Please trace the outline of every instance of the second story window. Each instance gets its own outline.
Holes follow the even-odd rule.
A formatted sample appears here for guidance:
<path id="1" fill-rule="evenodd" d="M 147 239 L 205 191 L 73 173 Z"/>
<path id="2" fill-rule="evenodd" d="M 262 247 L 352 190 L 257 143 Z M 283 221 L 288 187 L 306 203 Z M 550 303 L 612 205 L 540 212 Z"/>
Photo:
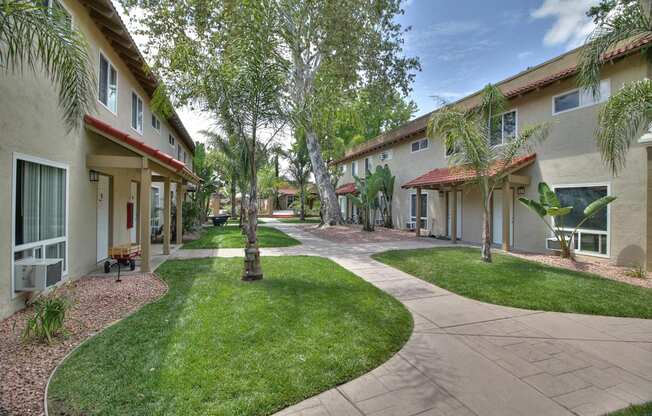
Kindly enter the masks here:
<path id="1" fill-rule="evenodd" d="M 357 161 L 353 161 L 352 163 L 351 161 L 351 174 L 352 176 L 356 176 L 358 175 L 357 168 Z"/>
<path id="2" fill-rule="evenodd" d="M 99 101 L 109 110 L 115 114 L 117 113 L 117 72 L 115 68 L 105 56 L 100 52 L 99 69 Z"/>
<path id="3" fill-rule="evenodd" d="M 177 160 L 181 161 L 182 159 L 182 149 L 180 144 L 177 144 Z"/>
<path id="4" fill-rule="evenodd" d="M 161 127 L 160 121 L 153 113 L 151 116 L 151 124 L 153 129 L 158 133 L 160 133 Z"/>
<path id="5" fill-rule="evenodd" d="M 134 130 L 141 134 L 143 133 L 143 102 L 141 98 L 134 92 L 132 92 L 132 118 L 131 125 Z"/>
<path id="6" fill-rule="evenodd" d="M 171 135 L 169 135 L 169 142 L 170 146 L 175 147 L 176 142 L 175 138 Z"/>
<path id="7" fill-rule="evenodd" d="M 600 81 L 599 92 L 598 97 L 594 97 L 592 93 L 588 90 L 583 88 L 569 91 L 553 97 L 553 115 L 584 107 L 587 107 L 607 100 L 610 95 L 610 79 Z"/>
<path id="8" fill-rule="evenodd" d="M 429 145 L 429 140 L 426 138 L 422 138 L 424 139 L 421 139 L 411 143 L 411 151 L 412 153 L 427 149 L 428 149 Z"/>
<path id="9" fill-rule="evenodd" d="M 517 110 L 513 110 L 496 117 L 491 127 L 491 137 L 490 144 L 493 146 L 507 143 L 516 137 L 517 127 Z"/>
<path id="10" fill-rule="evenodd" d="M 372 169 L 372 156 L 365 158 L 365 174 L 370 174 Z"/>
<path id="11" fill-rule="evenodd" d="M 379 159 L 381 162 L 388 161 L 392 159 L 392 154 L 391 150 L 385 150 L 379 154 Z"/>

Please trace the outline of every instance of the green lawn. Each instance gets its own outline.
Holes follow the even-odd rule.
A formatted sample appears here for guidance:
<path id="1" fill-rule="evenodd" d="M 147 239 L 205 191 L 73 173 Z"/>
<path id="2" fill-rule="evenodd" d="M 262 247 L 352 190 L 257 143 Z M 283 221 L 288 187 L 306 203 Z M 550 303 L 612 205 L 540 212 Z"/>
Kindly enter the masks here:
<path id="1" fill-rule="evenodd" d="M 398 301 L 327 259 L 315 257 L 263 257 L 264 280 L 250 283 L 240 281 L 242 258 L 167 261 L 156 272 L 169 284 L 169 292 L 159 301 L 146 306 L 138 312 L 104 331 L 83 345 L 65 361 L 55 374 L 50 385 L 48 399 L 50 415 L 267 415 L 363 374 L 385 362 L 407 341 L 412 329 L 411 315 Z"/>
<path id="2" fill-rule="evenodd" d="M 303 221 L 302 221 L 298 218 L 279 218 L 278 221 L 285 223 L 300 223 L 298 224 L 305 223 L 320 223 L 321 221 L 319 217 L 308 217 Z"/>
<path id="3" fill-rule="evenodd" d="M 652 416 L 652 401 L 642 405 L 637 405 L 612 413 L 607 416 Z"/>
<path id="4" fill-rule="evenodd" d="M 184 244 L 181 249 L 205 249 L 228 248 L 242 248 L 246 243 L 239 227 L 227 225 L 228 226 L 205 228 L 199 239 Z M 258 243 L 259 247 L 283 247 L 299 245 L 299 241 L 291 237 L 279 230 L 269 227 L 258 226 L 257 231 Z"/>
<path id="5" fill-rule="evenodd" d="M 652 318 L 652 290 L 613 281 L 586 273 L 570 271 L 520 259 L 509 255 L 493 254 L 493 263 L 487 264 L 480 261 L 480 250 L 471 248 L 434 248 L 430 249 L 391 251 L 374 255 L 375 259 L 463 296 L 491 303 L 528 309 L 626 317 Z"/>

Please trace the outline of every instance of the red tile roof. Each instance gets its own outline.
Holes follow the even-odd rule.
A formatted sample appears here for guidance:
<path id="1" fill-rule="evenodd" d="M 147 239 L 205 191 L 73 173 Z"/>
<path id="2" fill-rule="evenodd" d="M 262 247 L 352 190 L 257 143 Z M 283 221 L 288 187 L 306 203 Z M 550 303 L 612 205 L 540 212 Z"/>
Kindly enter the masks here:
<path id="1" fill-rule="evenodd" d="M 298 192 L 298 190 L 294 188 L 280 188 L 277 192 L 281 195 L 296 195 Z"/>
<path id="2" fill-rule="evenodd" d="M 193 180 L 199 182 L 200 178 L 193 172 L 182 162 L 139 140 L 120 130 L 115 128 L 101 120 L 87 114 L 84 118 L 86 125 L 91 127 L 108 136 L 132 147 L 166 165 L 175 171 L 189 177 Z"/>
<path id="3" fill-rule="evenodd" d="M 476 172 L 472 168 L 463 166 L 451 167 L 434 169 L 402 185 L 402 188 L 410 188 L 463 183 L 474 179 Z M 514 171 L 522 168 L 534 162 L 536 155 L 535 153 L 523 156 L 514 159 L 508 167 L 509 170 Z M 494 164 L 490 171 L 490 175 L 495 175 L 498 171 L 504 167 L 504 161 L 499 161 Z"/>
<path id="4" fill-rule="evenodd" d="M 337 195 L 342 195 L 351 194 L 356 192 L 355 185 L 355 184 L 351 182 L 343 185 L 339 187 L 335 191 Z"/>

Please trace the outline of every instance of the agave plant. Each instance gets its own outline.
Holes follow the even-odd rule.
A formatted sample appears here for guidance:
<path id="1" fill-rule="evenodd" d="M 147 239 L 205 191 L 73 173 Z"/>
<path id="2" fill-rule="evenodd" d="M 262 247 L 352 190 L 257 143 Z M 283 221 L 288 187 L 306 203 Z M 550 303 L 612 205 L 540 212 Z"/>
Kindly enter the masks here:
<path id="1" fill-rule="evenodd" d="M 571 258 L 571 249 L 575 236 L 582 225 L 616 199 L 616 196 L 604 196 L 590 203 L 583 211 L 584 216 L 575 226 L 569 237 L 567 237 L 568 233 L 564 228 L 563 218 L 572 212 L 573 206 L 562 207 L 559 199 L 556 194 L 544 181 L 538 184 L 539 201 L 529 199 L 524 197 L 518 198 L 520 202 L 532 211 L 537 214 L 553 233 L 560 246 L 561 257 L 566 258 Z M 552 225 L 545 219 L 546 215 L 550 217 L 554 220 Z"/>
<path id="2" fill-rule="evenodd" d="M 363 229 L 366 231 L 374 231 L 373 213 L 378 209 L 378 200 L 377 196 L 381 189 L 381 182 L 376 174 L 368 174 L 366 178 L 362 179 L 358 177 L 354 177 L 357 196 L 349 196 L 356 206 L 361 209 L 363 216 Z"/>

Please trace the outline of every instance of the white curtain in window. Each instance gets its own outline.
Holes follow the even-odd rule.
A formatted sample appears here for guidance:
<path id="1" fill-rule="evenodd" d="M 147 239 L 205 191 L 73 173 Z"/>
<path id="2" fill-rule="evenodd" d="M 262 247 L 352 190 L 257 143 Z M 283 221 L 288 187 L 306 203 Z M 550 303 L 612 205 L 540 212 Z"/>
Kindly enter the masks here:
<path id="1" fill-rule="evenodd" d="M 22 200 L 20 201 L 22 214 L 22 241 L 17 241 L 17 244 L 22 244 L 34 242 L 39 240 L 39 192 L 40 170 L 40 165 L 31 162 L 19 161 L 20 166 L 18 170 L 20 173 L 19 184 L 22 195 Z"/>
<path id="2" fill-rule="evenodd" d="M 42 165 L 41 170 L 40 209 L 40 240 L 45 240 L 65 236 L 65 201 L 66 181 L 65 172 L 63 169 Z"/>

